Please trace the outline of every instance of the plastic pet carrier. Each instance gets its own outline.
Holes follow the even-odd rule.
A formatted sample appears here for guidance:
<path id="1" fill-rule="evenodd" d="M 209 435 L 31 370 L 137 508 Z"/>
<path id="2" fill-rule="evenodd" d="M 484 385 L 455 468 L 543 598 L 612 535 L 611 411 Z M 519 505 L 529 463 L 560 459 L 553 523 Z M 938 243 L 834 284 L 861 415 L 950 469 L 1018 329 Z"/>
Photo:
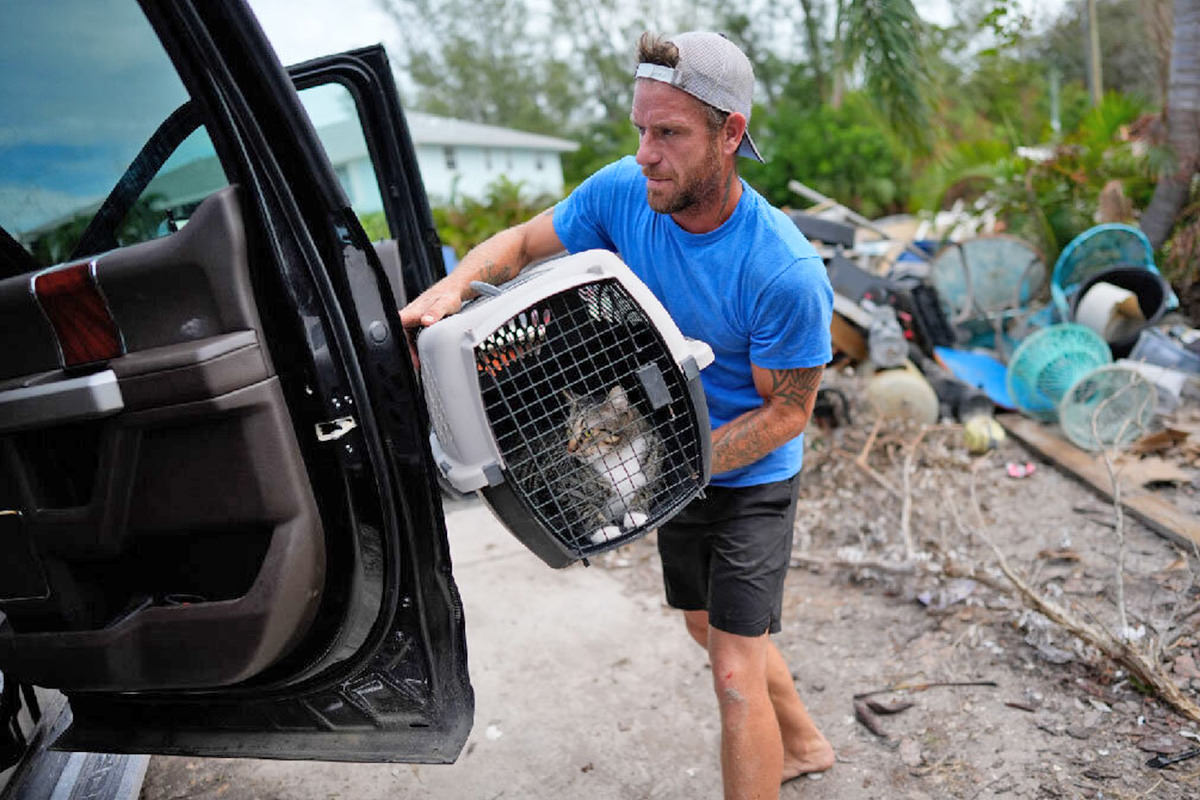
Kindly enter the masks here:
<path id="1" fill-rule="evenodd" d="M 589 251 L 542 264 L 499 288 L 477 284 L 483 295 L 421 333 L 417 345 L 432 424 L 431 443 L 436 462 L 448 481 L 461 492 L 479 491 L 500 521 L 550 567 L 561 567 L 637 538 L 673 516 L 707 484 L 710 468 L 710 425 L 698 372 L 714 358 L 708 344 L 684 338 L 657 299 L 616 256 L 605 251 Z"/>

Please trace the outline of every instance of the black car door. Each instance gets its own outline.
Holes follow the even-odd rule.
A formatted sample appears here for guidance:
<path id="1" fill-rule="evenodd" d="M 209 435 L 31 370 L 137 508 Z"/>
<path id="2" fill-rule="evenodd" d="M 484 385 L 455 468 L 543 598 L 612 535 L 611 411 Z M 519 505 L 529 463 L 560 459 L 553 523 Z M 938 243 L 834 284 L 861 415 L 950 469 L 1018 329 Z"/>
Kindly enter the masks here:
<path id="1" fill-rule="evenodd" d="M 64 204 L 61 185 L 35 186 L 54 164 L 117 134 L 94 125 L 46 148 L 47 126 L 29 125 L 24 161 L 0 149 L 0 182 L 21 185 L 20 203 L 0 195 L 0 475 L 0 669 L 7 680 L 59 689 L 69 697 L 72 719 L 57 746 L 74 750 L 356 760 L 449 761 L 456 757 L 473 722 L 461 607 L 452 577 L 440 501 L 428 451 L 426 414 L 396 313 L 396 299 L 426 286 L 441 270 L 440 254 L 386 59 L 377 48 L 305 65 L 295 73 L 300 86 L 336 81 L 352 94 L 379 183 L 390 235 L 372 246 L 354 213 L 290 81 L 243 0 L 145 0 L 88 2 L 55 4 L 54 14 L 88 16 L 92 26 L 51 26 L 37 3 L 7 16 L 11 35 L 33 43 L 27 62 L 54 68 L 43 52 L 120 53 L 94 69 L 124 75 L 139 49 L 128 42 L 137 30 L 158 41 L 160 69 L 175 70 L 187 99 L 152 132 L 102 200 L 88 203 L 82 187 Z M 141 74 L 101 89 L 126 92 L 121 136 L 148 103 L 131 93 Z M 27 198 L 70 213 L 35 218 Z M 24 97 L 33 118 L 48 115 L 45 98 Z M 23 89 L 0 86 L 0 100 L 21 99 Z M 71 63 L 71 73 L 85 84 L 87 64 Z M 28 159 L 47 161 L 48 168 L 23 170 Z M 63 174 L 88 175 L 74 162 Z M 77 39 L 52 42 L 60 29 Z"/>

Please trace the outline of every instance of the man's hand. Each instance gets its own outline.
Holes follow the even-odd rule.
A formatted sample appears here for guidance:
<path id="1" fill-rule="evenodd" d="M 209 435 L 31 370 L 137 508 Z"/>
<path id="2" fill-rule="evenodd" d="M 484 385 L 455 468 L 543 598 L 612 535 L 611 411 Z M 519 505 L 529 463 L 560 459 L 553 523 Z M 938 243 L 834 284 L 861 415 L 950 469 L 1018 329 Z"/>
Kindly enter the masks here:
<path id="1" fill-rule="evenodd" d="M 765 369 L 751 365 L 756 390 L 765 401 L 761 407 L 741 415 L 713 431 L 712 472 L 718 474 L 753 463 L 803 432 L 810 417 L 823 372 L 823 367 L 776 370 Z"/>
<path id="2" fill-rule="evenodd" d="M 480 281 L 495 285 L 511 280 L 526 266 L 532 262 L 561 252 L 564 248 L 553 227 L 551 208 L 531 220 L 496 234 L 470 251 L 451 274 L 440 280 L 400 310 L 400 319 L 406 334 L 411 331 L 432 325 L 444 317 L 459 312 L 464 300 L 474 296 L 474 291 L 470 287 L 471 282 Z M 419 367 L 413 336 L 409 335 L 409 345 L 414 365 Z"/>
<path id="3" fill-rule="evenodd" d="M 436 283 L 399 311 L 402 325 L 405 329 L 430 326 L 442 318 L 458 312 L 461 308 L 463 301 L 463 290 L 449 276 Z"/>

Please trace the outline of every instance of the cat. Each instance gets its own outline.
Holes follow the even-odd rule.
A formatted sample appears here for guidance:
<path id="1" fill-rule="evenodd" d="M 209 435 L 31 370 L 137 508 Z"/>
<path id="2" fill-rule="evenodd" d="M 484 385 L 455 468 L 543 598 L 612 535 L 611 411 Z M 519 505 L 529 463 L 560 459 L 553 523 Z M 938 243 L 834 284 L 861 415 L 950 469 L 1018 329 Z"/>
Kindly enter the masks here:
<path id="1" fill-rule="evenodd" d="M 658 438 L 640 413 L 632 406 L 624 389 L 618 384 L 611 388 L 603 400 L 576 396 L 564 391 L 568 401 L 566 449 L 572 457 L 593 470 L 608 497 L 596 502 L 601 525 L 587 537 L 595 545 L 618 538 L 623 532 L 645 524 L 647 520 L 645 490 L 653 482 L 660 458 Z"/>

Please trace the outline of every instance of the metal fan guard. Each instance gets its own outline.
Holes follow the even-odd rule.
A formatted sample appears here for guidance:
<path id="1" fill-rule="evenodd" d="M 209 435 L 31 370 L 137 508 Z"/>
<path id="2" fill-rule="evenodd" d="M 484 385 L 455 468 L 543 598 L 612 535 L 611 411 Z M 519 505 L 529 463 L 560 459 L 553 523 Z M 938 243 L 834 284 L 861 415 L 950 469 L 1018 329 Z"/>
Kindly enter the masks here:
<path id="1" fill-rule="evenodd" d="M 1093 451 L 1109 448 L 1121 448 L 1141 437 L 1148 429 L 1154 417 L 1158 394 L 1155 386 L 1137 371 L 1121 365 L 1106 365 L 1088 372 L 1075 381 L 1065 394 L 1059 406 L 1059 421 L 1065 436 L 1080 448 Z"/>

